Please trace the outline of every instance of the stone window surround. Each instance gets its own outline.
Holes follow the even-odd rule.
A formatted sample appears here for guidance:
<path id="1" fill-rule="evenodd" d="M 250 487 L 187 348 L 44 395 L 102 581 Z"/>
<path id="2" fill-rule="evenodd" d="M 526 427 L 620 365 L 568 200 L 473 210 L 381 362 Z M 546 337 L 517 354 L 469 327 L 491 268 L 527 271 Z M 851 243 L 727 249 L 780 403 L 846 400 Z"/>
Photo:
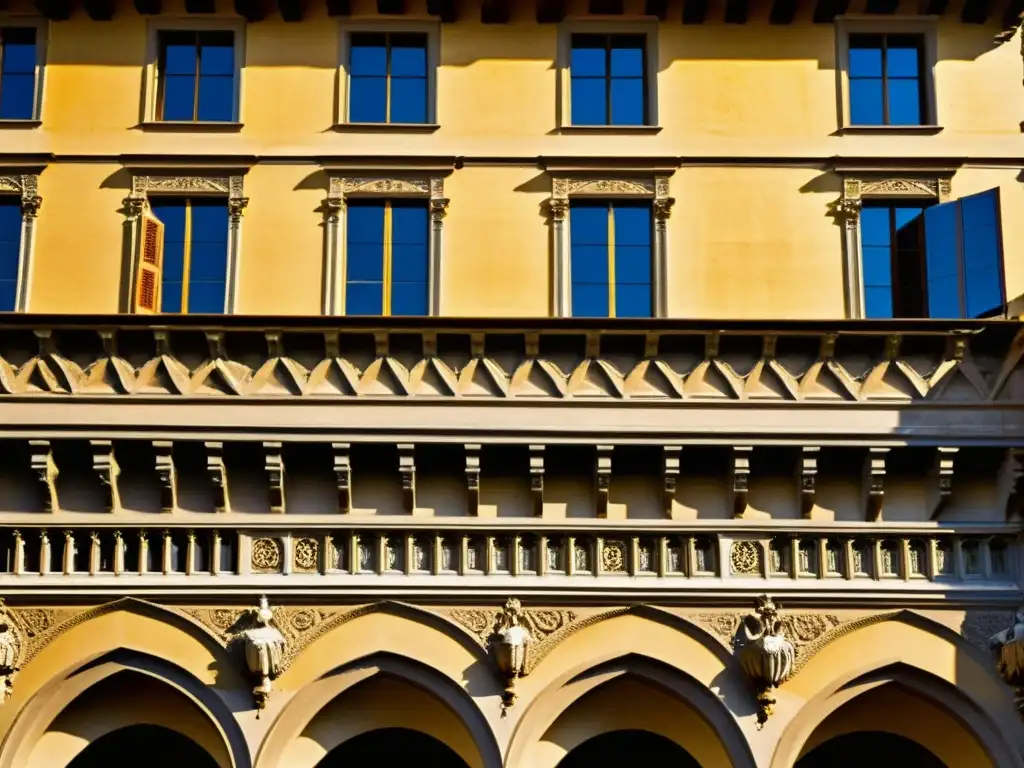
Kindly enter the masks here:
<path id="1" fill-rule="evenodd" d="M 27 173 L 23 174 L 0 175 L 0 194 L 15 194 L 20 196 L 21 202 L 22 219 L 17 280 L 15 311 L 24 312 L 28 310 L 28 288 L 30 284 L 35 241 L 35 222 L 43 200 L 38 193 L 38 173 Z"/>
<path id="2" fill-rule="evenodd" d="M 843 250 L 847 315 L 853 319 L 865 318 L 865 300 L 863 280 L 860 226 L 860 213 L 864 199 L 902 199 L 933 200 L 940 203 L 948 201 L 951 196 L 951 173 L 932 173 L 890 175 L 875 172 L 856 175 L 843 175 L 843 195 L 835 204 L 835 213 L 842 222 L 844 233 Z"/>
<path id="3" fill-rule="evenodd" d="M 234 89 L 233 122 L 242 123 L 242 101 L 245 55 L 245 37 L 246 25 L 244 20 L 160 17 L 147 20 L 147 44 L 140 121 L 143 125 L 157 123 L 194 125 L 218 124 L 212 121 L 162 121 L 157 114 L 159 79 L 158 66 L 160 53 L 159 38 L 161 32 L 185 31 L 230 31 L 234 33 Z"/>
<path id="4" fill-rule="evenodd" d="M 383 176 L 372 176 L 359 173 L 349 176 L 330 172 L 328 195 L 324 203 L 326 236 L 323 305 L 323 315 L 344 315 L 347 266 L 346 241 L 347 198 L 410 199 L 424 199 L 428 201 L 431 227 L 428 260 L 428 315 L 435 316 L 440 312 L 440 274 L 443 249 L 443 221 L 450 201 L 444 195 L 444 174 L 434 171 L 427 173 L 398 174 Z"/>
<path id="5" fill-rule="evenodd" d="M 903 132 L 932 128 L 937 129 L 939 125 L 936 94 L 934 68 L 937 61 L 937 17 L 899 16 L 871 16 L 851 14 L 837 17 L 835 24 L 838 65 L 836 69 L 838 103 L 838 114 L 840 118 L 840 129 L 852 129 L 865 128 L 869 130 Z M 921 74 L 923 90 L 922 114 L 922 124 L 915 126 L 896 126 L 890 125 L 862 126 L 851 123 L 849 72 L 849 40 L 850 34 L 910 34 L 922 36 L 924 48 L 924 70 Z"/>
<path id="6" fill-rule="evenodd" d="M 192 197 L 202 196 L 215 197 L 227 197 L 229 218 L 226 289 L 224 314 L 236 313 L 238 274 L 238 262 L 241 245 L 241 227 L 242 213 L 249 201 L 243 194 L 243 175 L 203 175 L 199 174 L 169 175 L 133 174 L 131 194 L 124 201 L 126 219 L 131 228 L 130 249 L 128 256 L 131 278 L 124 290 L 122 299 L 125 307 L 132 307 L 131 298 L 138 266 L 135 262 L 142 214 L 149 208 L 149 195 Z"/>
<path id="7" fill-rule="evenodd" d="M 654 222 L 652 249 L 653 317 L 665 317 L 667 310 L 667 223 L 675 199 L 669 196 L 669 175 L 652 173 L 643 175 L 636 174 L 553 176 L 552 181 L 552 194 L 549 204 L 552 219 L 554 254 L 554 288 L 553 309 L 556 317 L 572 317 L 569 208 L 571 199 L 651 199 Z"/>
<path id="8" fill-rule="evenodd" d="M 338 86 L 336 125 L 353 125 L 361 127 L 386 129 L 391 125 L 396 129 L 429 128 L 437 124 L 437 77 L 440 59 L 441 25 L 435 21 L 396 20 L 371 20 L 352 22 L 346 21 L 341 23 L 338 69 Z M 349 101 L 350 85 L 349 62 L 352 34 L 367 33 L 414 33 L 425 34 L 427 38 L 427 109 L 426 122 L 422 124 L 382 123 L 349 123 Z"/>

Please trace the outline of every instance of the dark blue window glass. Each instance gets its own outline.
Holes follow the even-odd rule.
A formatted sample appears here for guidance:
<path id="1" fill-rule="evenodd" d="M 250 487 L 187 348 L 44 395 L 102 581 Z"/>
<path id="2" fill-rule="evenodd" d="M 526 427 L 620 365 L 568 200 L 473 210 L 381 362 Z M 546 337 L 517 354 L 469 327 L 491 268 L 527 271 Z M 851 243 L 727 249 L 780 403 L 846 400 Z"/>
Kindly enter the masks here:
<path id="1" fill-rule="evenodd" d="M 571 121 L 573 125 L 643 125 L 647 121 L 645 39 L 643 35 L 604 35 L 582 34 L 573 36 L 570 63 L 570 87 Z"/>
<path id="2" fill-rule="evenodd" d="M 872 318 L 905 317 L 926 317 L 923 210 L 922 206 L 873 203 L 864 207 L 861 217 L 862 262 L 866 316 Z"/>
<path id="3" fill-rule="evenodd" d="M 22 217 L 20 198 L 12 195 L 0 196 L 0 311 L 14 311 L 17 303 L 17 284 L 20 256 Z"/>
<path id="4" fill-rule="evenodd" d="M 923 37 L 916 35 L 886 35 L 856 34 L 849 37 L 850 120 L 853 125 L 920 125 L 926 121 L 925 111 L 923 69 Z"/>
<path id="5" fill-rule="evenodd" d="M 965 308 L 967 317 L 979 317 L 999 308 L 1004 302 L 998 189 L 962 198 L 959 202 L 961 207 L 962 225 Z"/>
<path id="6" fill-rule="evenodd" d="M 881 207 L 866 207 L 862 210 L 861 217 L 862 269 L 865 294 L 866 316 L 870 318 L 890 318 L 894 316 L 892 296 L 892 269 L 890 215 L 889 209 Z"/>
<path id="7" fill-rule="evenodd" d="M 392 228 L 391 247 L 391 298 L 390 315 L 428 315 L 429 259 L 429 224 L 428 209 L 425 201 L 394 201 L 391 207 Z"/>
<path id="8" fill-rule="evenodd" d="M 570 209 L 570 262 L 572 315 L 578 317 L 650 317 L 652 313 L 652 226 L 650 204 L 584 200 L 572 202 Z"/>
<path id="9" fill-rule="evenodd" d="M 161 36 L 159 107 L 160 119 L 167 121 L 229 122 L 235 119 L 235 57 L 233 32 L 164 32 Z"/>
<path id="10" fill-rule="evenodd" d="M 346 313 L 354 315 L 384 315 L 384 247 L 385 201 L 352 200 L 348 203 L 346 220 L 347 234 L 346 267 Z"/>
<path id="11" fill-rule="evenodd" d="M 411 33 L 356 33 L 351 36 L 349 67 L 350 71 L 349 118 L 350 122 L 425 124 L 428 120 L 427 35 Z"/>
<path id="12" fill-rule="evenodd" d="M 36 33 L 35 28 L 0 28 L 0 119 L 33 119 L 35 115 L 36 69 L 37 64 Z"/>
<path id="13" fill-rule="evenodd" d="M 171 313 L 185 312 L 218 314 L 224 312 L 227 278 L 228 223 L 227 200 L 222 198 L 169 198 L 153 197 L 150 204 L 152 212 L 164 225 L 164 256 L 161 289 L 161 311 Z"/>

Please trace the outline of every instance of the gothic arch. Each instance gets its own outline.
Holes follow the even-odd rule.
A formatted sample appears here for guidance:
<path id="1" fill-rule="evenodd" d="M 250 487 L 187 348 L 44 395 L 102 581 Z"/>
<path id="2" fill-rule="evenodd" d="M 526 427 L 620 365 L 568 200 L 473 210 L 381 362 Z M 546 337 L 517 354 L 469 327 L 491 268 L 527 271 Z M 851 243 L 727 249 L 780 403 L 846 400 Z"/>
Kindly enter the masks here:
<path id="1" fill-rule="evenodd" d="M 358 687 L 388 679 L 396 681 L 444 706 L 452 714 L 457 725 L 464 731 L 461 745 L 453 744 L 437 733 L 429 734 L 456 750 L 469 765 L 481 768 L 501 768 L 501 753 L 487 718 L 476 702 L 460 683 L 427 664 L 404 655 L 382 652 L 377 652 L 331 669 L 315 680 L 305 684 L 285 706 L 270 727 L 259 749 L 255 765 L 259 768 L 289 768 L 305 757 L 297 757 L 293 746 L 318 716 L 329 711 L 334 704 L 341 702 Z M 405 724 L 380 722 L 373 727 L 353 726 L 350 733 L 340 728 L 331 729 L 330 741 L 319 745 L 326 752 L 352 737 L 380 727 Z M 495 693 L 499 687 L 495 682 Z"/>
<path id="2" fill-rule="evenodd" d="M 819 728 L 843 707 L 875 692 L 895 689 L 912 694 L 950 718 L 974 740 L 994 766 L 1001 768 L 1023 768 L 1024 764 L 1019 749 L 1021 726 L 1011 708 L 1001 707 L 1004 701 L 978 700 L 956 682 L 904 661 L 893 661 L 880 666 L 860 666 L 832 680 L 830 684 L 804 703 L 782 731 L 771 764 L 771 768 L 788 768 L 793 765 Z"/>
<path id="3" fill-rule="evenodd" d="M 132 649 L 119 648 L 89 656 L 53 676 L 33 694 L 19 711 L 0 749 L 0 768 L 18 768 L 35 765 L 33 758 L 42 740 L 65 715 L 73 712 L 76 704 L 96 695 L 100 699 L 88 707 L 86 716 L 79 718 L 77 745 L 66 742 L 58 745 L 57 753 L 72 757 L 91 741 L 127 725 L 148 722 L 177 730 L 205 748 L 222 768 L 250 768 L 245 738 L 228 705 L 207 683 L 172 661 Z M 119 700 L 108 709 L 110 692 L 115 686 L 125 691 L 140 691 L 133 701 Z M 177 709 L 154 703 L 161 695 Z M 56 764 L 50 756 L 44 764 Z"/>
<path id="4" fill-rule="evenodd" d="M 591 695 L 619 684 L 639 684 L 669 700 L 701 722 L 708 736 L 714 740 L 718 763 L 739 768 L 754 768 L 755 761 L 747 741 L 732 711 L 705 682 L 679 667 L 640 653 L 628 653 L 591 661 L 568 670 L 531 695 L 525 710 L 520 713 L 507 752 L 505 768 L 527 768 L 538 764 L 537 747 L 559 720 Z M 636 727 L 628 718 L 628 713 L 622 711 L 621 723 L 614 718 L 606 722 L 594 717 L 588 730 L 575 729 L 570 742 L 560 745 L 565 753 L 587 740 L 603 733 Z M 725 669 L 715 679 L 716 689 L 719 685 L 732 687 Z M 644 729 L 656 732 L 656 724 L 645 719 Z"/>

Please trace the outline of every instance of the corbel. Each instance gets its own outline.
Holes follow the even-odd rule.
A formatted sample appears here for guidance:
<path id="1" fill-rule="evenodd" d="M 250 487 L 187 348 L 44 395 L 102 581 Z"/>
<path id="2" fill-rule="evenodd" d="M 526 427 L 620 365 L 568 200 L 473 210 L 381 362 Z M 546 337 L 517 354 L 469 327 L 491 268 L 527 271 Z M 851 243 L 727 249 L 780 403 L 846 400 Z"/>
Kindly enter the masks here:
<path id="1" fill-rule="evenodd" d="M 753 446 L 734 446 L 732 452 L 733 461 L 731 490 L 732 506 L 734 518 L 742 518 L 746 511 L 748 503 L 748 492 L 750 468 L 750 460 L 753 450 Z"/>
<path id="2" fill-rule="evenodd" d="M 673 515 L 674 501 L 677 490 L 681 464 L 682 445 L 665 445 L 663 448 L 664 460 L 663 483 L 663 505 L 665 516 L 671 519 Z"/>
<path id="3" fill-rule="evenodd" d="M 597 445 L 596 450 L 597 500 L 597 518 L 606 518 L 608 514 L 608 509 L 611 479 L 612 475 L 612 457 L 614 446 L 610 445 Z"/>
<path id="4" fill-rule="evenodd" d="M 818 470 L 818 459 L 820 452 L 820 447 L 812 446 L 803 446 L 801 450 L 799 470 L 800 474 L 799 483 L 799 506 L 802 518 L 810 519 L 815 504 L 816 492 L 816 478 Z"/>
<path id="5" fill-rule="evenodd" d="M 1007 499 L 1005 511 L 1005 516 L 1007 520 L 1020 515 L 1021 507 L 1024 502 L 1024 464 L 1024 448 L 1009 448 L 1006 453 L 1005 459 L 1000 470 L 999 484 Z"/>
<path id="6" fill-rule="evenodd" d="M 404 507 L 407 512 L 411 514 L 415 511 L 416 502 L 415 485 L 415 444 L 403 443 L 397 445 L 399 456 L 399 467 Z"/>
<path id="7" fill-rule="evenodd" d="M 92 467 L 100 482 L 103 501 L 105 511 L 112 511 L 120 507 L 120 502 L 117 484 L 117 478 L 119 474 L 119 468 L 114 455 L 112 441 L 93 439 L 89 441 L 92 454 Z"/>
<path id="8" fill-rule="evenodd" d="M 176 506 L 175 471 L 173 459 L 173 441 L 156 440 L 152 442 L 155 458 L 155 467 L 158 480 L 160 484 L 160 496 L 161 512 L 168 513 L 172 512 Z"/>
<path id="9" fill-rule="evenodd" d="M 883 447 L 870 447 L 866 456 L 864 468 L 866 492 L 866 504 L 865 519 L 869 522 L 876 522 L 881 520 L 884 496 L 884 483 L 886 472 L 886 457 L 891 449 Z"/>
<path id="10" fill-rule="evenodd" d="M 336 442 L 331 444 L 333 460 L 333 468 L 336 480 L 338 505 L 339 512 L 348 513 L 351 508 L 351 476 L 350 447 L 349 443 Z"/>
<path id="11" fill-rule="evenodd" d="M 281 442 L 273 441 L 263 441 L 263 447 L 266 473 L 268 478 L 268 488 L 270 511 L 279 513 L 284 511 L 284 466 Z"/>
<path id="12" fill-rule="evenodd" d="M 481 471 L 481 444 L 465 444 L 466 474 L 469 514 L 475 516 L 479 514 L 479 506 Z"/>
<path id="13" fill-rule="evenodd" d="M 30 460 L 31 467 L 36 476 L 40 489 L 44 512 L 51 512 L 59 508 L 56 490 L 56 481 L 58 472 L 51 445 L 49 440 L 29 440 Z"/>
<path id="14" fill-rule="evenodd" d="M 542 517 L 544 500 L 544 459 L 545 445 L 529 445 L 529 452 L 530 489 L 533 501 L 534 516 Z"/>
<path id="15" fill-rule="evenodd" d="M 205 445 L 207 456 L 206 469 L 212 484 L 214 505 L 215 512 L 227 512 L 229 499 L 228 488 L 228 481 L 223 451 L 223 443 L 219 441 L 206 441 Z"/>
<path id="16" fill-rule="evenodd" d="M 717 331 L 712 331 L 704 334 L 704 354 L 705 360 L 710 361 L 718 357 L 720 348 L 720 333 Z"/>
<path id="17" fill-rule="evenodd" d="M 930 519 L 936 520 L 948 504 L 951 498 L 955 456 L 960 449 L 956 447 L 937 447 L 931 474 L 931 487 L 932 493 L 931 514 Z"/>

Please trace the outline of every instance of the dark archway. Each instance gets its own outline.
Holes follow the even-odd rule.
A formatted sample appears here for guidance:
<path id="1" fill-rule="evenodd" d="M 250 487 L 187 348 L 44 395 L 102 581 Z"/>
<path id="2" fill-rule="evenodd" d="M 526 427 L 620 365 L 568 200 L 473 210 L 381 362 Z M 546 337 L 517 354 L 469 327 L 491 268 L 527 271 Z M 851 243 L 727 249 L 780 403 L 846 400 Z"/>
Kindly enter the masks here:
<path id="1" fill-rule="evenodd" d="M 93 742 L 72 760 L 67 768 L 109 768 L 137 763 L 148 768 L 179 768 L 184 765 L 190 768 L 219 768 L 216 761 L 201 747 L 189 738 L 173 730 L 155 725 L 141 724 L 118 729 L 106 734 Z"/>
<path id="2" fill-rule="evenodd" d="M 862 731 L 849 733 L 835 737 L 819 745 L 797 762 L 795 768 L 861 768 L 883 758 L 885 764 L 906 766 L 916 768 L 946 768 L 945 764 L 924 747 L 914 741 L 899 735 L 876 731 Z"/>
<path id="3" fill-rule="evenodd" d="M 316 768 L 347 768 L 351 766 L 375 766 L 379 768 L 406 768 L 412 765 L 428 766 L 432 768 L 468 768 L 467 764 L 449 747 L 435 738 L 415 730 L 403 728 L 384 728 L 363 733 L 337 746 L 318 763 Z"/>
<path id="4" fill-rule="evenodd" d="M 620 730 L 602 734 L 586 741 L 571 751 L 559 764 L 558 768 L 618 768 L 641 761 L 644 765 L 661 766 L 672 766 L 676 768 L 701 768 L 698 762 L 686 751 L 668 738 L 644 730 Z"/>

